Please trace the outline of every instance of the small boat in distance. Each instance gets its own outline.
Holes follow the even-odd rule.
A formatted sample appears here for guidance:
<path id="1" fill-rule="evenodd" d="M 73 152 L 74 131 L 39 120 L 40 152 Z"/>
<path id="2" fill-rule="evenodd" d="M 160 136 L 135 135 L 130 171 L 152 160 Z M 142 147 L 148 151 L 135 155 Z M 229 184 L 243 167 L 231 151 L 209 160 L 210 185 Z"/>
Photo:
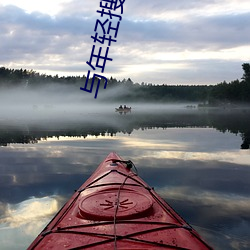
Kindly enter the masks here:
<path id="1" fill-rule="evenodd" d="M 122 113 L 122 112 L 126 113 L 131 112 L 132 107 L 131 109 L 131 107 L 127 107 L 125 104 L 124 107 L 121 105 L 120 104 L 119 108 L 115 108 L 115 111 L 118 112 Z"/>
<path id="2" fill-rule="evenodd" d="M 145 182 L 138 175 L 137 170 L 131 160 L 126 161 L 112 151 L 104 160 L 90 177 L 76 192 L 38 236 L 27 250 L 50 249 L 91 249 L 96 250 L 101 249 L 110 250 L 115 249 L 132 250 L 158 250 L 162 249 L 197 250 L 213 250 L 190 225 L 167 203 Z"/>

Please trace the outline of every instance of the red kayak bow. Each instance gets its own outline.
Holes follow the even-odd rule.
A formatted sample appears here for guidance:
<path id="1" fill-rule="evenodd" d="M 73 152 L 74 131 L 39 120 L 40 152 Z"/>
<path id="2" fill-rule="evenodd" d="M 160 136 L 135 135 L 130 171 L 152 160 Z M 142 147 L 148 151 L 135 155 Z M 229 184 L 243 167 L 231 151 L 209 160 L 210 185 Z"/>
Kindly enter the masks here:
<path id="1" fill-rule="evenodd" d="M 93 174 L 75 193 L 72 197 L 38 236 L 28 249 L 101 249 L 105 250 L 110 249 L 120 249 L 124 250 L 143 249 L 190 249 L 194 250 L 203 249 L 212 249 L 189 224 L 182 219 L 167 203 L 132 170 L 134 166 L 131 161 L 125 161 L 115 153 L 110 153 Z"/>

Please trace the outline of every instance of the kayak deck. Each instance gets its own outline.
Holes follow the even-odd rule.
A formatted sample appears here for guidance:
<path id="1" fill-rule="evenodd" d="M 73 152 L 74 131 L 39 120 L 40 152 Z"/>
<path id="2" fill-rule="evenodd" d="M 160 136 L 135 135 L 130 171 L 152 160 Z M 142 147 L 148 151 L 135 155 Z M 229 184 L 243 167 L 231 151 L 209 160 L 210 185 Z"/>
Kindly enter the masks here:
<path id="1" fill-rule="evenodd" d="M 186 222 L 150 187 L 134 172 L 130 169 L 134 166 L 131 161 L 123 161 L 116 153 L 110 153 L 93 174 L 75 193 L 72 197 L 38 236 L 28 249 L 122 249 L 144 249 L 142 250 L 151 249 L 213 249 L 203 241 L 197 232 Z"/>

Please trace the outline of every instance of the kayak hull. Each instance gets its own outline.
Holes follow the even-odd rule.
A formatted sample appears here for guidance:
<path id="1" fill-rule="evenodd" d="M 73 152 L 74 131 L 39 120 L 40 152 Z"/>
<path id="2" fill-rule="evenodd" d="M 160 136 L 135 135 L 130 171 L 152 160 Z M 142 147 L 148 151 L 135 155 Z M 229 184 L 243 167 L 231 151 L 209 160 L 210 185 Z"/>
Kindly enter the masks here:
<path id="1" fill-rule="evenodd" d="M 122 249 L 151 249 L 213 249 L 203 241 L 197 232 L 183 219 L 150 187 L 130 168 L 134 165 L 129 161 L 124 161 L 115 153 L 110 153 L 104 161 L 99 166 L 89 179 L 78 189 L 72 197 L 38 236 L 28 249 Z"/>

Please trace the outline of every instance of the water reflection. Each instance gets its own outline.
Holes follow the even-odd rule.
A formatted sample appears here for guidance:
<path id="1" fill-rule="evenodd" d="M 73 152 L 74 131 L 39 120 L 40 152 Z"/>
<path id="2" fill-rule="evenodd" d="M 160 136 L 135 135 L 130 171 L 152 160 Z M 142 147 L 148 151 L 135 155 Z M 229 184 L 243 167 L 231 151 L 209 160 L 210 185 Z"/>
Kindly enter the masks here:
<path id="1" fill-rule="evenodd" d="M 210 116 L 203 112 L 198 115 L 195 111 L 183 116 L 183 113 L 169 113 L 162 117 L 158 114 L 153 115 L 143 114 L 137 115 L 129 114 L 125 117 L 118 114 L 111 121 L 93 123 L 93 126 L 81 122 L 69 123 L 55 122 L 47 123 L 47 128 L 40 125 L 27 125 L 25 133 L 23 127 L 18 131 L 16 126 L 1 131 L 1 137 L 4 133 L 8 147 L 0 147 L 0 240 L 2 249 L 25 249 L 59 208 L 90 175 L 109 152 L 115 150 L 125 159 L 131 159 L 137 167 L 141 177 L 149 184 L 189 222 L 196 227 L 203 236 L 217 249 L 250 249 L 250 243 L 250 188 L 249 184 L 250 176 L 250 155 L 248 150 L 240 150 L 242 139 L 241 133 L 249 128 L 245 121 L 245 127 L 234 117 L 228 118 L 222 117 L 218 114 Z M 18 144 L 14 139 L 16 134 L 31 136 L 38 142 L 34 144 Z M 223 119 L 225 125 L 218 125 Z"/>
<path id="2" fill-rule="evenodd" d="M 30 238 L 34 238 L 37 234 L 37 230 L 42 230 L 46 224 L 47 220 L 52 218 L 62 205 L 57 201 L 60 201 L 60 197 L 52 197 L 35 198 L 31 198 L 20 203 L 14 204 L 4 204 L 3 214 L 1 210 L 2 217 L 1 215 L 0 220 L 0 233 L 1 249 L 24 249 L 24 247 L 29 245 L 30 241 Z"/>
<path id="3" fill-rule="evenodd" d="M 223 133 L 227 131 L 234 134 L 241 136 L 242 140 L 238 148 L 249 149 L 250 141 L 250 110 L 201 110 L 197 109 L 191 110 L 187 110 L 182 108 L 175 110 L 159 108 L 148 110 L 144 110 L 139 107 L 131 113 L 125 116 L 112 112 L 110 107 L 102 112 L 84 113 L 74 113 L 70 112 L 62 113 L 57 113 L 53 112 L 47 116 L 29 120 L 19 118 L 18 123 L 14 120 L 2 120 L 0 123 L 0 145 L 6 146 L 12 143 L 36 143 L 40 140 L 55 137 L 60 138 L 60 136 L 81 137 L 85 138 L 89 135 L 96 136 L 104 136 L 108 135 L 113 136 L 118 133 L 124 133 L 129 134 L 138 129 L 165 128 L 173 128 L 208 127 L 216 129 Z"/>
<path id="4" fill-rule="evenodd" d="M 33 232 L 34 231 L 30 229 L 36 220 L 39 224 L 41 222 L 43 218 L 52 215 L 57 212 L 59 208 L 58 203 L 55 197 L 44 197 L 42 198 L 31 198 L 20 203 L 16 204 L 7 204 L 4 210 L 5 212 L 5 217 L 2 219 L 0 221 L 3 225 L 7 225 L 12 228 L 16 228 L 21 226 L 26 225 L 25 233 L 29 233 L 29 234 Z M 32 224 L 28 227 L 27 224 Z"/>

